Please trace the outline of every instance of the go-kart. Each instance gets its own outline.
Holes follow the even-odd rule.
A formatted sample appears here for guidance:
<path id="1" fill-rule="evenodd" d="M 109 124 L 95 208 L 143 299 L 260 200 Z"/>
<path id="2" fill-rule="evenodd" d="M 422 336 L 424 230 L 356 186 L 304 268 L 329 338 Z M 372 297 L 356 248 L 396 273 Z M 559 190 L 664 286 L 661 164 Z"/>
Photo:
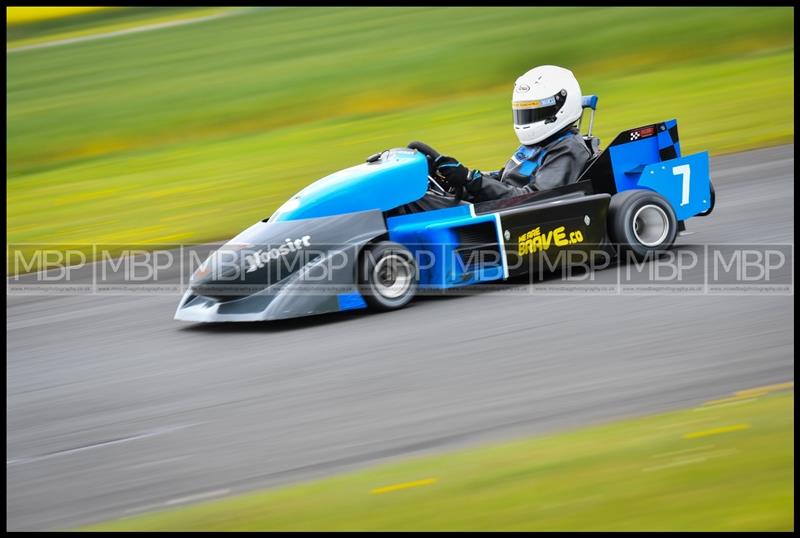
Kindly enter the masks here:
<path id="1" fill-rule="evenodd" d="M 217 250 L 193 273 L 174 319 L 201 322 L 272 320 L 371 307 L 390 311 L 408 304 L 419 290 L 445 290 L 499 280 L 539 270 L 558 253 L 627 252 L 639 259 L 669 249 L 689 218 L 711 214 L 715 202 L 707 151 L 682 157 L 675 119 L 623 131 L 601 152 L 598 139 L 590 135 L 598 97 L 584 96 L 583 109 L 592 111 L 588 133 L 582 137 L 594 155 L 575 183 L 516 197 L 471 204 L 435 179 L 432 168 L 438 152 L 419 142 L 373 155 L 363 163 L 319 179 L 293 196 L 268 218 L 251 226 Z"/>

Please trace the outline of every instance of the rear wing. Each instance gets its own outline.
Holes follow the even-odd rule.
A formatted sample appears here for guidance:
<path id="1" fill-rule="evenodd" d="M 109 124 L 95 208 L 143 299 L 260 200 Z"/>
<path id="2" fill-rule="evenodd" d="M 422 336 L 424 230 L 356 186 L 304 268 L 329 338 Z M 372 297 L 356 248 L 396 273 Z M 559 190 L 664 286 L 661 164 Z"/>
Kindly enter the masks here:
<path id="1" fill-rule="evenodd" d="M 665 121 L 621 132 L 584 172 L 579 180 L 587 180 L 592 182 L 595 192 L 606 192 L 612 194 L 632 189 L 648 189 L 659 193 L 671 203 L 679 221 L 710 209 L 711 201 L 708 152 L 704 152 L 682 157 L 676 119 Z"/>

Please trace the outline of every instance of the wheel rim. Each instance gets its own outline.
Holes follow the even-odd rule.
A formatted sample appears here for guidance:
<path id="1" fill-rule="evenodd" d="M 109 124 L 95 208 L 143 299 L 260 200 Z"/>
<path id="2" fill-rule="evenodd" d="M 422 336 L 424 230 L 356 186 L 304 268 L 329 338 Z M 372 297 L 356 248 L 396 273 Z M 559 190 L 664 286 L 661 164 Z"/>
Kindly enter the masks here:
<path id="1" fill-rule="evenodd" d="M 635 214 L 633 220 L 633 232 L 638 242 L 645 246 L 650 247 L 660 245 L 667 238 L 669 231 L 669 220 L 665 211 L 661 207 L 651 204 L 647 204 L 640 208 Z"/>
<path id="2" fill-rule="evenodd" d="M 404 258 L 395 254 L 391 254 L 379 259 L 373 270 L 373 281 L 375 289 L 380 295 L 388 299 L 395 299 L 404 295 L 410 287 L 412 279 L 411 268 Z"/>

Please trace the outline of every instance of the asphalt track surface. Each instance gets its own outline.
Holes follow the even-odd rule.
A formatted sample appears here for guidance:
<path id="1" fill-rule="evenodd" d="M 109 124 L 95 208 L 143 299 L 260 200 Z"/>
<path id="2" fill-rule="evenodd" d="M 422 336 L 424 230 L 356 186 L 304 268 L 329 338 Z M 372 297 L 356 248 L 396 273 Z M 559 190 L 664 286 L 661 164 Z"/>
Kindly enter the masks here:
<path id="1" fill-rule="evenodd" d="M 528 283 L 469 296 L 421 298 L 402 311 L 380 314 L 357 312 L 284 322 L 212 325 L 196 325 L 172 321 L 179 295 L 111 296 L 7 297 L 7 530 L 59 529 L 328 475 L 404 457 L 694 405 L 745 388 L 794 380 L 793 292 L 776 295 L 714 295 L 536 294 Z M 679 238 L 679 243 L 793 243 L 793 147 L 786 146 L 716 158 L 711 162 L 718 203 L 713 216 L 689 222 L 690 235 Z M 597 283 L 615 283 L 617 268 L 596 273 Z"/>

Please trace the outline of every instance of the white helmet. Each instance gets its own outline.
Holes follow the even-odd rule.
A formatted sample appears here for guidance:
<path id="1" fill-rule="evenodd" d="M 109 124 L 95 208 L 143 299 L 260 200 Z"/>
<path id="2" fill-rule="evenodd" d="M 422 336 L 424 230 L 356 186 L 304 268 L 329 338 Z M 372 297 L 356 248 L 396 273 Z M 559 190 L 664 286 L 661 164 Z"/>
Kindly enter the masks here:
<path id="1" fill-rule="evenodd" d="M 530 70 L 516 80 L 512 98 L 512 107 L 515 131 L 522 145 L 531 145 L 539 142 L 577 121 L 582 116 L 582 95 L 578 81 L 570 70 L 558 66 L 544 65 Z"/>

